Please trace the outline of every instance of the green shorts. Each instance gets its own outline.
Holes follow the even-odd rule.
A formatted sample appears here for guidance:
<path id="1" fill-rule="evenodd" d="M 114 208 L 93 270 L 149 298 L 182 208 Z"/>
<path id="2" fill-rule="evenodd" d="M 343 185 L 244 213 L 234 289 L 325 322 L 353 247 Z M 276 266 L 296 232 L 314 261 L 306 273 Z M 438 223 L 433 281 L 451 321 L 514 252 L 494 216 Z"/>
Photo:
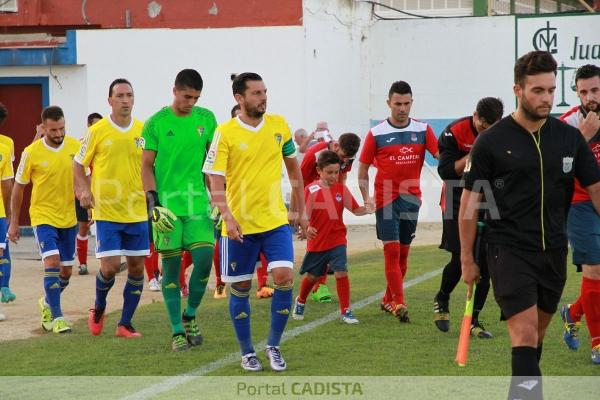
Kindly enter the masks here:
<path id="1" fill-rule="evenodd" d="M 214 226 L 213 222 L 208 216 L 202 215 L 177 217 L 177 220 L 173 221 L 174 231 L 167 233 L 160 233 L 153 229 L 153 238 L 156 251 L 160 252 L 179 249 L 188 249 L 190 245 L 200 242 L 214 244 Z"/>

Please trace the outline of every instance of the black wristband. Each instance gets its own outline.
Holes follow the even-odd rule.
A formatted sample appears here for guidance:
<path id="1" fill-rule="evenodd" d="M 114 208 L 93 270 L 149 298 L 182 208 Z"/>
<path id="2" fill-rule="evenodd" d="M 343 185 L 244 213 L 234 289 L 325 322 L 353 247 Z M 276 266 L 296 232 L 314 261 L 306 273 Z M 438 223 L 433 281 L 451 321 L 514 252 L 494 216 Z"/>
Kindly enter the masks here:
<path id="1" fill-rule="evenodd" d="M 146 199 L 148 206 L 150 210 L 155 207 L 161 206 L 160 202 L 159 201 L 158 194 L 155 190 L 151 190 L 146 192 Z"/>

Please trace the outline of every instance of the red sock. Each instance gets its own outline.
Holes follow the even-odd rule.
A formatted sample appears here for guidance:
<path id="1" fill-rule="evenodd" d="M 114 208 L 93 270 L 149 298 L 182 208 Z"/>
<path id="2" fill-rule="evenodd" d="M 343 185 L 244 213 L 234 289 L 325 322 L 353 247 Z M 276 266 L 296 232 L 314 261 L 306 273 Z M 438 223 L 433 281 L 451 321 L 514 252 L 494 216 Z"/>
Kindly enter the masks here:
<path id="1" fill-rule="evenodd" d="M 80 265 L 83 264 L 87 264 L 88 241 L 89 236 L 87 236 L 83 237 L 78 234 L 77 235 L 76 245 L 76 249 L 78 260 Z"/>
<path id="2" fill-rule="evenodd" d="M 313 292 L 316 292 L 321 284 L 326 284 L 327 280 L 327 273 L 325 273 L 325 274 L 316 279 L 314 286 L 313 284 Z"/>
<path id="3" fill-rule="evenodd" d="M 186 285 L 186 281 L 185 276 L 186 270 L 192 263 L 191 255 L 189 251 L 183 251 L 182 253 L 180 269 L 180 287 L 184 287 Z"/>
<path id="4" fill-rule="evenodd" d="M 406 275 L 406 274 L 408 267 L 408 257 L 410 249 L 410 245 L 402 245 L 401 243 L 400 248 L 400 254 L 399 265 L 402 275 L 403 279 Z"/>
<path id="5" fill-rule="evenodd" d="M 569 312 L 571 319 L 575 322 L 579 322 L 584 314 L 582 302 L 581 298 L 581 294 L 577 299 L 569 308 Z M 582 281 L 582 285 L 583 287 L 583 283 Z"/>
<path id="6" fill-rule="evenodd" d="M 218 286 L 223 284 L 222 279 L 221 281 L 220 259 L 220 242 L 218 239 L 215 243 L 214 251 L 213 255 L 214 273 L 215 271 L 216 285 Z"/>
<path id="7" fill-rule="evenodd" d="M 586 322 L 592 343 L 592 347 L 600 345 L 600 280 L 596 280 L 583 277 L 581 289 L 581 301 L 583 306 L 583 310 L 586 317 Z"/>
<path id="8" fill-rule="evenodd" d="M 302 280 L 300 287 L 298 298 L 298 302 L 305 304 L 306 302 L 307 296 L 310 294 L 314 281 L 310 279 L 308 275 Z"/>
<path id="9" fill-rule="evenodd" d="M 268 265 L 267 261 L 263 253 L 260 253 L 261 266 L 256 269 L 258 288 L 259 289 L 267 285 L 268 275 L 267 269 Z"/>
<path id="10" fill-rule="evenodd" d="M 392 295 L 390 290 L 389 285 L 386 285 L 386 288 L 384 296 L 382 300 L 383 303 L 388 303 L 392 301 L 393 300 Z"/>
<path id="11" fill-rule="evenodd" d="M 400 251 L 400 244 L 397 242 L 393 242 L 384 245 L 385 273 L 386 279 L 392 295 L 393 299 L 396 304 L 404 304 L 403 283 L 402 274 L 399 267 Z"/>
<path id="12" fill-rule="evenodd" d="M 150 242 L 150 254 L 144 259 L 145 268 L 149 281 L 155 278 L 159 275 L 158 262 L 158 258 L 159 254 L 155 250 L 154 244 Z"/>
<path id="13" fill-rule="evenodd" d="M 343 277 L 336 277 L 336 286 L 339 302 L 340 309 L 342 314 L 350 307 L 350 286 L 348 277 L 347 275 Z"/>

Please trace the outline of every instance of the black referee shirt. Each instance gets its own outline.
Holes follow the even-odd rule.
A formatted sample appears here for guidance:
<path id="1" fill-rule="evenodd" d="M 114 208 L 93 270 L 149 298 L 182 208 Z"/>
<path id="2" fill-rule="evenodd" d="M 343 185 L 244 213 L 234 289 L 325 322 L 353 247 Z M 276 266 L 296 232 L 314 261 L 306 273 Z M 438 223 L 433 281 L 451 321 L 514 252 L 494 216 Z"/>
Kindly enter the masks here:
<path id="1" fill-rule="evenodd" d="M 486 238 L 489 243 L 508 245 L 527 250 L 536 251 L 548 249 L 564 248 L 568 245 L 565 230 L 566 216 L 573 190 L 573 180 L 576 176 L 584 187 L 600 181 L 600 170 L 593 155 L 579 130 L 550 116 L 538 132 L 529 133 L 509 115 L 498 122 L 477 138 L 464 174 L 465 188 L 477 192 L 484 192 L 492 218 L 488 220 Z"/>

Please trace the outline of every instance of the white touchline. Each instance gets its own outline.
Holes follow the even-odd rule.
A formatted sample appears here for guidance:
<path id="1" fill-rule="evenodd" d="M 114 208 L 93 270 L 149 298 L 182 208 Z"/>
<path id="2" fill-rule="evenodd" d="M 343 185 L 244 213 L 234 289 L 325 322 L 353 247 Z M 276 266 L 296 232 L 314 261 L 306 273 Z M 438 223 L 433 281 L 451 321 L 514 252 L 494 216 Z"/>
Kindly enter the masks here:
<path id="1" fill-rule="evenodd" d="M 153 398 L 162 393 L 167 392 L 200 376 L 206 375 L 223 367 L 232 363 L 239 362 L 241 356 L 239 352 L 234 352 L 216 361 L 204 365 L 198 368 L 174 377 L 170 377 L 159 383 L 154 384 L 144 389 L 130 395 L 122 398 L 122 400 L 145 400 Z M 281 341 L 282 343 L 290 339 L 312 330 L 326 323 L 339 319 L 339 312 L 336 311 L 316 320 L 298 327 L 286 331 L 283 336 Z M 443 268 L 428 272 L 404 283 L 404 289 L 406 289 L 423 282 L 441 273 Z M 380 292 L 352 304 L 352 309 L 356 310 L 366 306 L 380 299 L 384 292 Z M 256 348 L 264 348 L 266 345 L 266 339 L 255 345 Z"/>

